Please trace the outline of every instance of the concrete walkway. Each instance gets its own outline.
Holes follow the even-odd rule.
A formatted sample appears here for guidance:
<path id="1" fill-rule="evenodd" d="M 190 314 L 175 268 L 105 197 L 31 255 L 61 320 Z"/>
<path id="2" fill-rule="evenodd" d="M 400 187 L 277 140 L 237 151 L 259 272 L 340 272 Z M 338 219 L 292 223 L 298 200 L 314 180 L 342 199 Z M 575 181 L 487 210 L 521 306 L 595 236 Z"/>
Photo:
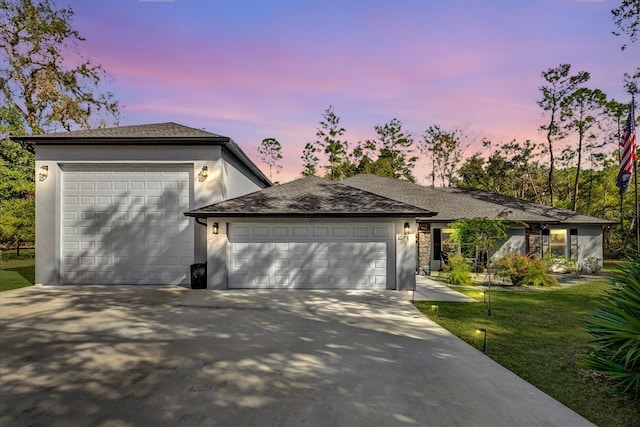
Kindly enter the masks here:
<path id="1" fill-rule="evenodd" d="M 452 289 L 446 285 L 427 276 L 416 276 L 416 290 L 414 298 L 415 301 L 442 301 L 465 302 L 476 302 L 475 300 L 463 294 Z"/>
<path id="2" fill-rule="evenodd" d="M 418 313 L 404 291 L 195 291 L 174 287 L 33 287 L 0 293 L 0 425 L 17 426 L 242 426 L 589 426 L 589 422 Z"/>

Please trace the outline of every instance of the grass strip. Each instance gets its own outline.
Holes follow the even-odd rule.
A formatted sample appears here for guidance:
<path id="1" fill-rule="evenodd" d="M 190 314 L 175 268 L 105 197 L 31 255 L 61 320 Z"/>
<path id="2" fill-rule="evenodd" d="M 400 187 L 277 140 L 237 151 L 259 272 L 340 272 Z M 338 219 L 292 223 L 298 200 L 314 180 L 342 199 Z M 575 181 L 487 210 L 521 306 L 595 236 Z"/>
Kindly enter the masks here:
<path id="1" fill-rule="evenodd" d="M 15 250 L 13 254 L 5 252 L 0 260 L 0 292 L 24 287 L 33 285 L 35 282 L 35 260 L 31 254 L 18 257 L 15 256 Z"/>
<path id="2" fill-rule="evenodd" d="M 582 355 L 588 350 L 590 337 L 584 329 L 584 323 L 611 285 L 605 280 L 593 282 L 581 283 L 570 287 L 538 290 L 524 289 L 492 290 L 491 295 L 492 306 L 491 317 L 487 316 L 486 306 L 483 302 L 483 290 L 468 288 L 461 291 L 467 295 L 477 300 L 478 304 L 447 302 L 437 302 L 439 309 L 439 324 L 476 348 L 482 350 L 482 334 L 477 333 L 476 328 L 485 328 L 487 332 L 487 355 L 508 369 L 599 426 L 640 426 L 640 401 L 614 395 L 610 386 L 603 378 L 582 367 Z M 435 322 L 434 302 L 415 302 L 416 307 Z"/>

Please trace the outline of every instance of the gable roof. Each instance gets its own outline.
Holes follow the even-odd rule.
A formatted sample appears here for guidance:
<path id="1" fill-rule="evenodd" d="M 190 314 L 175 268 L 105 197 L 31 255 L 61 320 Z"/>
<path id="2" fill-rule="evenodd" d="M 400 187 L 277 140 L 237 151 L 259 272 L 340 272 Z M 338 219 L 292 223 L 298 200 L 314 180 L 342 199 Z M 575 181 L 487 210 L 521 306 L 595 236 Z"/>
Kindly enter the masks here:
<path id="1" fill-rule="evenodd" d="M 558 223 L 603 224 L 612 224 L 616 222 L 582 214 L 568 210 L 555 208 L 497 194 L 478 190 L 455 188 L 439 188 L 427 187 L 405 181 L 375 175 L 363 174 L 344 179 L 342 183 L 403 202 L 436 212 L 429 220 L 434 221 L 449 222 L 464 218 L 487 218 L 491 219 L 504 218 L 509 220 L 536 223 Z"/>
<path id="2" fill-rule="evenodd" d="M 37 145 L 216 145 L 220 146 L 246 167 L 261 181 L 268 186 L 272 185 L 269 179 L 263 173 L 231 138 L 199 129 L 193 128 L 172 122 L 125 126 L 84 130 L 25 136 L 11 136 L 11 139 Z"/>
<path id="3" fill-rule="evenodd" d="M 313 176 L 300 179 L 280 185 L 268 188 L 252 193 L 186 212 L 185 215 L 196 217 L 252 217 L 256 216 L 273 217 L 388 217 L 428 217 L 435 213 L 428 210 L 382 196 L 341 183 Z"/>

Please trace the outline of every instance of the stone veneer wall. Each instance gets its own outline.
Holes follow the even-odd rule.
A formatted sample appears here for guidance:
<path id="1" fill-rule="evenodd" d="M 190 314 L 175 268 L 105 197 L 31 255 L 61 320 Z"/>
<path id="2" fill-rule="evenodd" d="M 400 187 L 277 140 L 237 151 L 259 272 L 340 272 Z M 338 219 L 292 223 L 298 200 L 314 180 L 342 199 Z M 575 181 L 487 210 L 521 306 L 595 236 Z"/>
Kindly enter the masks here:
<path id="1" fill-rule="evenodd" d="M 539 224 L 531 224 L 526 230 L 526 253 L 531 253 L 536 255 L 541 256 L 542 250 L 542 242 L 540 232 L 541 234 L 541 228 Z"/>
<path id="2" fill-rule="evenodd" d="M 430 224 L 422 223 L 418 223 L 417 244 L 417 266 L 419 274 L 424 274 L 422 266 L 430 264 L 431 252 L 431 235 Z"/>

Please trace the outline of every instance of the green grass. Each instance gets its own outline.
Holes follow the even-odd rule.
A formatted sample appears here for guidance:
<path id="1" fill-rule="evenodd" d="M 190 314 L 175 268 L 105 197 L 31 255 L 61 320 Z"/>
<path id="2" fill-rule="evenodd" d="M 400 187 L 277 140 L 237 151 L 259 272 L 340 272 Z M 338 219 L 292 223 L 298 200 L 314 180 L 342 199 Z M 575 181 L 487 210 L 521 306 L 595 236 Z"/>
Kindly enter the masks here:
<path id="1" fill-rule="evenodd" d="M 35 282 L 35 261 L 32 250 L 22 250 L 19 258 L 14 251 L 2 251 L 2 255 L 0 259 L 0 292 L 33 285 Z"/>
<path id="2" fill-rule="evenodd" d="M 474 330 L 479 327 L 487 328 L 487 355 L 532 384 L 599 426 L 640 426 L 640 401 L 614 395 L 608 383 L 594 373 L 583 368 L 581 357 L 588 350 L 590 335 L 585 332 L 584 324 L 600 299 L 604 298 L 607 290 L 610 286 L 606 280 L 584 283 L 570 287 L 539 290 L 491 290 L 492 312 L 488 318 L 482 290 L 468 288 L 461 291 L 475 299 L 480 303 L 456 303 L 438 302 L 439 312 L 439 324 L 478 349 L 482 349 L 482 336 Z M 430 302 L 419 302 L 415 305 L 426 315 L 435 321 L 435 313 Z"/>

